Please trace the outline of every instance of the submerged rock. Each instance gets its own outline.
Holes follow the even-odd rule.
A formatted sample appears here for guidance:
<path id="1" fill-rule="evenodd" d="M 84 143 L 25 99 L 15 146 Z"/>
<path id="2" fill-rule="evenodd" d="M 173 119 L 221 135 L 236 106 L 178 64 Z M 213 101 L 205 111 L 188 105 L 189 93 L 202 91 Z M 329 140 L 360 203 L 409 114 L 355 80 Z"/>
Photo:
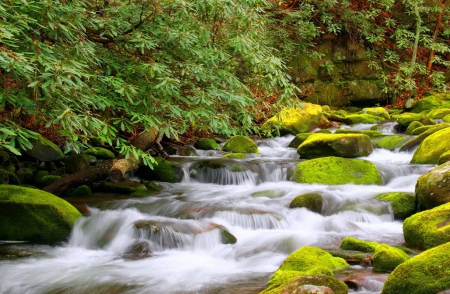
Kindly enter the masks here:
<path id="1" fill-rule="evenodd" d="M 309 209 L 309 210 L 317 213 L 321 213 L 323 204 L 323 196 L 319 193 L 308 193 L 297 196 L 291 202 L 289 206 L 291 208 L 299 208 L 303 207 Z"/>
<path id="2" fill-rule="evenodd" d="M 416 294 L 421 294 L 436 293 L 445 290 L 450 289 L 450 261 L 450 242 L 426 251 L 412 258 L 398 266 L 388 277 L 383 287 L 381 294 L 397 294 L 401 293 Z"/>
<path id="3" fill-rule="evenodd" d="M 358 185 L 382 185 L 382 179 L 377 167 L 371 162 L 359 159 L 348 159 L 337 157 L 323 157 L 305 161 L 298 164 L 292 176 L 292 180 L 298 183 L 316 183 L 332 185 L 347 184 L 352 183 Z"/>
<path id="4" fill-rule="evenodd" d="M 247 157 L 248 156 L 244 153 L 228 153 L 230 154 L 225 154 L 221 157 L 224 158 L 229 158 L 242 159 L 246 159 Z"/>
<path id="5" fill-rule="evenodd" d="M 64 200 L 52 194 L 36 189 L 22 187 L 10 185 L 0 185 L 0 239 L 5 240 L 28 241 L 34 243 L 42 243 L 49 244 L 65 240 L 68 237 L 76 219 L 82 215 L 74 207 Z"/>
<path id="6" fill-rule="evenodd" d="M 410 256 L 400 249 L 390 246 L 386 244 L 381 244 L 376 247 L 374 254 L 373 261 L 373 267 L 374 271 L 383 272 L 388 272 L 392 271 L 399 265 L 410 259 Z"/>
<path id="7" fill-rule="evenodd" d="M 390 192 L 386 193 L 380 194 L 373 198 L 384 201 L 390 202 L 394 213 L 394 217 L 397 219 L 404 219 L 412 215 L 416 212 L 417 202 L 415 194 L 404 192 Z"/>
<path id="8" fill-rule="evenodd" d="M 438 166 L 435 168 L 419 177 L 416 184 L 415 190 L 417 198 L 421 207 L 428 209 L 450 202 L 450 162 L 448 162 Z"/>
<path id="9" fill-rule="evenodd" d="M 255 142 L 251 139 L 247 137 L 239 135 L 238 135 L 229 139 L 225 144 L 223 148 L 223 151 L 228 151 L 234 153 L 255 153 L 259 154 L 260 153 L 258 148 Z"/>
<path id="10" fill-rule="evenodd" d="M 419 146 L 415 152 L 412 158 L 411 163 L 418 164 L 438 164 L 439 158 L 442 154 L 450 150 L 450 128 L 445 128 L 434 133 L 425 139 Z"/>

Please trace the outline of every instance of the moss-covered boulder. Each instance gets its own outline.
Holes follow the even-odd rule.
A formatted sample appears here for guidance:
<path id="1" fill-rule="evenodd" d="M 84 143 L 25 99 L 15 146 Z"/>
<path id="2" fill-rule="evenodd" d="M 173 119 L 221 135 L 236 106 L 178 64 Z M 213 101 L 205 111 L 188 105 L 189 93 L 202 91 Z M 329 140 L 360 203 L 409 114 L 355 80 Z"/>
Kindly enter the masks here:
<path id="1" fill-rule="evenodd" d="M 450 127 L 450 123 L 441 123 L 436 125 L 432 128 L 409 140 L 400 147 L 399 151 L 410 151 L 412 150 L 421 144 L 426 138 L 439 131 L 443 129 L 448 128 Z"/>
<path id="2" fill-rule="evenodd" d="M 418 178 L 415 189 L 417 199 L 418 199 L 420 206 L 426 209 L 430 209 L 443 204 L 450 202 L 450 162 L 448 162 L 438 166 L 430 171 L 424 174 Z"/>
<path id="3" fill-rule="evenodd" d="M 450 242 L 426 251 L 412 258 L 398 266 L 388 277 L 384 284 L 381 294 L 397 294 L 401 293 L 416 294 L 438 293 L 438 292 L 450 289 Z"/>
<path id="4" fill-rule="evenodd" d="M 330 276 L 324 275 L 315 275 L 313 276 L 300 276 L 279 284 L 274 285 L 259 293 L 262 294 L 283 294 L 287 293 L 308 294 L 316 293 L 315 294 L 348 294 L 348 286 L 343 282 L 336 278 Z M 322 287 L 318 289 L 312 287 Z M 317 292 L 310 292 L 315 291 Z"/>
<path id="5" fill-rule="evenodd" d="M 406 242 L 421 249 L 429 249 L 445 243 L 450 242 L 450 203 L 448 203 L 437 207 L 415 214 L 404 221 L 403 227 L 404 237 Z"/>
<path id="6" fill-rule="evenodd" d="M 383 133 L 379 132 L 381 131 L 373 130 L 359 130 L 343 129 L 339 129 L 335 131 L 335 134 L 364 134 L 372 138 L 372 137 L 376 137 L 383 136 Z"/>
<path id="7" fill-rule="evenodd" d="M 410 163 L 419 164 L 438 164 L 440 156 L 444 153 L 450 150 L 450 128 L 445 128 L 434 133 L 426 138 L 419 146 L 416 150 Z"/>
<path id="8" fill-rule="evenodd" d="M 436 123 L 426 115 L 425 114 L 413 113 L 404 113 L 400 115 L 399 115 L 397 119 L 397 123 L 402 126 L 406 128 L 414 121 L 418 121 L 424 125 L 432 125 Z"/>
<path id="9" fill-rule="evenodd" d="M 285 107 L 276 115 L 271 118 L 265 123 L 261 127 L 262 132 L 269 135 L 275 134 L 276 135 L 289 133 L 295 135 L 300 133 L 309 132 L 318 126 L 321 117 L 322 109 L 320 105 L 308 103 L 299 103 L 297 107 Z"/>
<path id="10" fill-rule="evenodd" d="M 343 258 L 348 263 L 352 265 L 370 266 L 372 265 L 371 261 L 373 258 L 373 252 L 364 252 L 353 250 L 349 250 L 337 249 L 335 250 L 325 250 L 328 252 L 333 256 Z"/>
<path id="11" fill-rule="evenodd" d="M 412 215 L 416 212 L 417 202 L 415 194 L 404 192 L 389 192 L 387 193 L 380 194 L 374 197 L 376 199 L 388 202 L 391 204 L 394 214 L 395 219 L 404 219 Z"/>
<path id="12" fill-rule="evenodd" d="M 416 102 L 411 111 L 411 112 L 416 113 L 421 113 L 425 111 L 430 111 L 435 109 L 450 108 L 450 94 L 438 93 L 431 95 L 423 98 Z"/>
<path id="13" fill-rule="evenodd" d="M 69 193 L 68 195 L 74 197 L 80 197 L 88 196 L 92 195 L 92 192 L 89 186 L 85 185 L 81 185 Z"/>
<path id="14" fill-rule="evenodd" d="M 74 173 L 85 170 L 91 167 L 91 161 L 95 161 L 95 157 L 88 155 L 80 154 L 82 155 L 78 155 L 66 156 L 63 160 L 63 161 L 65 165 L 66 172 L 71 174 Z"/>
<path id="15" fill-rule="evenodd" d="M 255 153 L 259 154 L 260 152 L 255 142 L 251 139 L 245 136 L 240 135 L 236 135 L 229 139 L 225 144 L 222 151 L 226 151 L 234 153 Z"/>
<path id="16" fill-rule="evenodd" d="M 373 261 L 373 267 L 374 271 L 383 272 L 390 272 L 394 270 L 397 266 L 405 262 L 410 259 L 410 256 L 400 249 L 398 248 L 392 247 L 386 244 L 381 244 L 376 247 L 374 254 Z"/>
<path id="17" fill-rule="evenodd" d="M 358 123 L 367 124 L 374 124 L 385 120 L 385 118 L 368 114 L 361 113 L 363 114 L 350 114 L 346 116 L 345 115 L 345 119 L 350 120 L 351 124 L 360 124 Z"/>
<path id="18" fill-rule="evenodd" d="M 443 119 L 445 116 L 450 115 L 450 108 L 443 108 L 441 109 L 435 109 L 431 111 L 427 114 L 431 119 Z"/>
<path id="19" fill-rule="evenodd" d="M 414 130 L 420 127 L 425 126 L 423 124 L 418 121 L 414 121 L 410 123 L 407 128 L 405 132 L 407 135 L 411 135 Z"/>
<path id="20" fill-rule="evenodd" d="M 419 135 L 425 132 L 426 131 L 431 129 L 434 128 L 434 125 L 425 125 L 427 126 L 422 126 L 415 129 L 411 132 L 411 135 Z"/>
<path id="21" fill-rule="evenodd" d="M 399 148 L 405 144 L 410 138 L 409 136 L 397 135 L 382 135 L 382 136 L 371 138 L 372 145 L 376 148 L 381 148 L 393 151 L 398 148 Z"/>
<path id="22" fill-rule="evenodd" d="M 31 168 L 21 167 L 20 167 L 15 170 L 15 173 L 21 184 L 28 184 L 32 182 L 33 176 L 33 172 Z"/>
<path id="23" fill-rule="evenodd" d="M 313 134 L 314 133 L 300 133 L 302 134 L 297 134 L 293 140 L 289 143 L 288 147 L 293 148 L 298 148 L 307 138 Z"/>
<path id="24" fill-rule="evenodd" d="M 65 240 L 68 237 L 76 219 L 82 215 L 74 207 L 64 200 L 52 194 L 36 189 L 21 187 L 10 185 L 0 185 L 0 240 L 4 240 L 27 241 L 33 243 L 44 243 L 49 244 Z"/>
<path id="25" fill-rule="evenodd" d="M 56 161 L 61 160 L 65 157 L 63 153 L 57 145 L 43 137 L 38 135 L 36 140 L 31 142 L 33 148 L 24 150 L 25 153 L 34 158 L 40 161 L 45 161 L 43 162 L 52 161 Z"/>
<path id="26" fill-rule="evenodd" d="M 35 182 L 35 185 L 40 188 L 46 187 L 47 186 L 60 179 L 61 179 L 61 176 L 55 175 L 47 175 L 40 178 L 40 179 Z"/>
<path id="27" fill-rule="evenodd" d="M 390 119 L 390 115 L 388 111 L 385 108 L 381 107 L 373 107 L 369 108 L 363 108 L 362 112 L 363 111 L 366 114 L 372 115 L 374 116 L 381 117 L 387 120 Z"/>
<path id="28" fill-rule="evenodd" d="M 440 165 L 449 161 L 450 161 L 450 150 L 448 151 L 443 153 L 439 158 L 438 164 Z"/>
<path id="29" fill-rule="evenodd" d="M 334 271 L 344 269 L 349 266 L 345 260 L 338 257 L 334 257 L 323 249 L 310 246 L 304 246 L 287 257 L 283 262 L 279 268 L 270 279 L 268 283 L 269 287 L 273 285 L 282 284 L 289 280 L 300 276 L 319 275 L 332 275 Z"/>
<path id="30" fill-rule="evenodd" d="M 229 154 L 225 154 L 221 157 L 224 158 L 229 158 L 242 159 L 246 159 L 247 157 L 246 153 L 227 153 Z"/>
<path id="31" fill-rule="evenodd" d="M 105 148 L 99 147 L 91 147 L 84 151 L 83 154 L 88 155 L 94 156 L 99 159 L 113 159 L 115 158 L 115 154 L 111 151 Z"/>
<path id="32" fill-rule="evenodd" d="M 444 121 L 442 122 L 450 123 L 450 115 L 445 116 L 442 120 Z"/>
<path id="33" fill-rule="evenodd" d="M 219 144 L 212 138 L 199 138 L 194 145 L 195 148 L 203 150 L 219 150 L 220 148 Z"/>
<path id="34" fill-rule="evenodd" d="M 117 183 L 109 182 L 104 182 L 103 185 L 103 189 L 107 192 L 111 193 L 126 194 L 130 194 L 136 192 L 143 191 L 147 191 L 147 189 L 145 185 L 138 182 L 132 181 L 123 181 L 119 182 L 115 182 Z"/>
<path id="35" fill-rule="evenodd" d="M 323 204 L 323 198 L 322 194 L 318 193 L 307 193 L 295 197 L 291 202 L 289 206 L 291 208 L 303 208 L 301 207 L 307 208 L 307 209 L 317 213 L 321 213 Z"/>
<path id="36" fill-rule="evenodd" d="M 172 183 L 179 182 L 182 180 L 184 174 L 182 168 L 177 164 L 168 160 L 159 157 L 155 159 L 158 165 L 153 166 L 153 169 L 147 166 L 140 166 L 136 173 L 141 179 L 153 181 L 170 182 Z"/>
<path id="37" fill-rule="evenodd" d="M 307 159 L 330 156 L 336 156 L 350 158 L 365 156 L 370 155 L 373 151 L 373 147 L 369 136 L 361 134 L 314 134 L 309 137 L 297 148 L 297 152 L 302 159 Z"/>
<path id="38" fill-rule="evenodd" d="M 316 183 L 332 185 L 346 184 L 350 183 L 364 185 L 382 185 L 382 179 L 377 167 L 372 163 L 368 161 L 357 159 L 348 159 L 337 157 L 324 157 L 322 158 L 312 159 L 299 163 L 293 173 L 292 180 L 299 183 Z"/>
<path id="39" fill-rule="evenodd" d="M 370 241 L 359 240 L 359 239 L 352 237 L 345 237 L 342 241 L 340 245 L 340 248 L 344 250 L 352 250 L 364 252 L 375 252 L 376 249 L 379 245 L 379 243 Z"/>

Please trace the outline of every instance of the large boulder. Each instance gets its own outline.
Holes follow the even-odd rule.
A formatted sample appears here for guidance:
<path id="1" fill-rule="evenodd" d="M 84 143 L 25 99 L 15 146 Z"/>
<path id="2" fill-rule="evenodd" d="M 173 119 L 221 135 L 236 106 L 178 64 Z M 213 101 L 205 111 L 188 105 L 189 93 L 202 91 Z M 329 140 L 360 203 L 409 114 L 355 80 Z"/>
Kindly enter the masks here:
<path id="1" fill-rule="evenodd" d="M 52 194 L 36 189 L 22 187 L 10 185 L 0 185 L 0 240 L 4 240 L 27 241 L 33 243 L 42 243 L 49 244 L 66 240 L 70 233 L 76 219 L 81 216 L 80 212 L 70 204 L 64 200 Z"/>
<path id="2" fill-rule="evenodd" d="M 399 265 L 410 259 L 410 256 L 400 249 L 390 246 L 386 244 L 381 244 L 376 247 L 374 254 L 373 261 L 373 267 L 374 271 L 383 272 L 391 272 Z"/>
<path id="3" fill-rule="evenodd" d="M 450 161 L 435 168 L 419 177 L 416 184 L 415 190 L 419 203 L 423 208 L 430 209 L 443 204 L 450 202 Z"/>
<path id="4" fill-rule="evenodd" d="M 369 185 L 373 184 L 378 185 L 382 185 L 382 179 L 377 167 L 371 162 L 359 159 L 348 159 L 337 157 L 321 157 L 323 158 L 312 159 L 299 163 L 293 173 L 292 180 L 299 183 L 316 183 L 332 185 L 347 184 L 352 183 L 354 184 Z"/>
<path id="5" fill-rule="evenodd" d="M 440 109 L 437 109 L 433 110 L 428 113 L 428 116 L 433 119 L 443 119 L 445 116 L 450 115 L 450 108 L 444 108 Z"/>
<path id="6" fill-rule="evenodd" d="M 450 123 L 441 123 L 436 125 L 432 128 L 422 133 L 416 137 L 414 137 L 405 143 L 400 147 L 399 151 L 410 151 L 412 150 L 421 144 L 426 138 L 439 131 L 443 129 L 448 128 L 450 127 Z"/>
<path id="7" fill-rule="evenodd" d="M 405 128 L 407 128 L 412 122 L 417 121 L 423 124 L 424 125 L 432 125 L 436 123 L 426 115 L 425 114 L 411 113 L 403 113 L 398 116 L 397 121 L 398 124 Z"/>
<path id="8" fill-rule="evenodd" d="M 294 138 L 289 144 L 288 147 L 293 148 L 297 148 L 310 136 L 314 134 L 312 133 L 300 133 L 302 134 L 297 134 Z"/>
<path id="9" fill-rule="evenodd" d="M 291 279 L 286 282 L 274 285 L 259 293 L 262 294 L 283 294 L 287 293 L 306 294 L 348 294 L 348 286 L 343 282 L 336 278 L 330 276 L 324 275 L 315 275 L 313 276 L 302 276 L 295 278 Z"/>
<path id="10" fill-rule="evenodd" d="M 385 108 L 381 107 L 371 107 L 369 108 L 363 108 L 363 112 L 366 114 L 372 115 L 375 116 L 382 117 L 385 119 L 390 119 L 390 115 L 388 111 Z"/>
<path id="11" fill-rule="evenodd" d="M 428 249 L 445 243 L 450 242 L 450 203 L 449 203 L 415 214 L 404 221 L 403 227 L 404 237 L 406 242 L 415 246 L 421 249 Z"/>
<path id="12" fill-rule="evenodd" d="M 398 266 L 388 277 L 384 284 L 381 294 L 397 294 L 401 293 L 416 294 L 420 294 L 437 293 L 445 290 L 450 289 L 450 261 L 450 242 L 424 252 L 412 258 Z"/>
<path id="13" fill-rule="evenodd" d="M 268 135 L 277 134 L 284 134 L 288 133 L 296 135 L 297 134 L 311 131 L 318 126 L 321 117 L 322 109 L 320 105 L 302 102 L 304 103 L 299 103 L 297 107 L 284 107 L 279 113 L 268 120 L 262 125 L 261 130 Z"/>
<path id="14" fill-rule="evenodd" d="M 297 152 L 301 158 L 307 159 L 320 157 L 333 156 L 352 158 L 370 155 L 373 151 L 373 147 L 369 136 L 362 134 L 314 134 L 308 137 L 297 149 Z"/>
<path id="15" fill-rule="evenodd" d="M 385 201 L 390 203 L 393 210 L 394 216 L 397 219 L 404 219 L 412 215 L 416 212 L 417 202 L 415 194 L 404 192 L 389 192 L 387 193 L 380 194 L 374 197 L 375 199 Z"/>
<path id="16" fill-rule="evenodd" d="M 438 164 L 440 156 L 444 153 L 450 150 L 450 128 L 445 128 L 434 133 L 425 139 L 419 146 L 416 150 L 410 163 L 419 164 Z"/>
<path id="17" fill-rule="evenodd" d="M 56 161 L 61 160 L 65 157 L 63 153 L 57 145 L 43 137 L 39 135 L 36 140 L 31 142 L 32 148 L 24 150 L 25 153 L 34 158 L 40 161 L 46 162 L 51 161 Z"/>
<path id="18" fill-rule="evenodd" d="M 236 135 L 229 139 L 225 144 L 223 148 L 223 151 L 228 151 L 234 153 L 255 153 L 259 154 L 260 152 L 255 142 L 251 139 L 247 137 L 240 135 Z"/>
<path id="19" fill-rule="evenodd" d="M 450 108 L 450 94 L 437 93 L 437 94 L 432 95 L 425 97 L 418 101 L 417 102 L 413 107 L 411 111 L 411 112 L 416 113 L 421 113 L 426 111 L 430 111 L 435 109 L 446 108 Z"/>

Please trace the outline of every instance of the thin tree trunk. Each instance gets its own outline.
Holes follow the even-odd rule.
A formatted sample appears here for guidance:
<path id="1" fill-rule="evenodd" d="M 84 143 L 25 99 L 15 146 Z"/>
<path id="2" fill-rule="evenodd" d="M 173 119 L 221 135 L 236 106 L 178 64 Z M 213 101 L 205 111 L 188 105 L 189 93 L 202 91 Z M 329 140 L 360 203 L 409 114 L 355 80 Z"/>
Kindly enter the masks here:
<path id="1" fill-rule="evenodd" d="M 443 0 L 438 2 L 439 4 L 440 10 L 437 15 L 436 22 L 434 30 L 432 37 L 432 43 L 436 42 L 437 38 L 438 35 L 441 28 L 442 23 L 442 19 L 444 11 L 445 5 L 446 0 Z M 429 75 L 431 75 L 432 71 L 433 59 L 434 59 L 435 51 L 431 49 L 427 63 L 427 67 L 426 68 Z"/>

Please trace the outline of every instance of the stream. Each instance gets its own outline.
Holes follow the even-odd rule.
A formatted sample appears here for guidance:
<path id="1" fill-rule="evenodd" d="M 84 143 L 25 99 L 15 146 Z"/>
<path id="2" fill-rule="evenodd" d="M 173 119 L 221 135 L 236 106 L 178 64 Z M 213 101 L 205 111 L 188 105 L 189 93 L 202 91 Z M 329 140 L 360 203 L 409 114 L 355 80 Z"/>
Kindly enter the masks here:
<path id="1" fill-rule="evenodd" d="M 295 149 L 287 147 L 293 136 L 256 141 L 262 154 L 243 159 L 221 159 L 222 152 L 197 150 L 199 156 L 184 157 L 175 156 L 171 159 L 182 165 L 185 175 L 181 183 L 161 183 L 164 189 L 158 194 L 143 198 L 122 199 L 105 201 L 89 207 L 91 214 L 78 220 L 67 243 L 56 246 L 28 245 L 0 245 L 0 250 L 16 251 L 21 258 L 7 258 L 0 261 L 0 293 L 22 294 L 41 293 L 49 294 L 128 293 L 257 293 L 264 289 L 270 276 L 290 253 L 305 245 L 311 245 L 326 249 L 337 249 L 343 237 L 350 236 L 397 246 L 403 244 L 402 222 L 394 220 L 390 204 L 372 199 L 378 194 L 388 192 L 414 192 L 417 177 L 432 169 L 431 165 L 409 165 L 413 153 L 393 152 L 383 149 L 375 149 L 371 155 L 363 158 L 376 164 L 382 174 L 384 186 L 300 184 L 289 181 L 291 172 L 300 161 Z M 358 288 L 349 290 L 353 293 L 380 293 L 387 274 L 374 274 L 370 267 L 352 266 L 336 277 L 356 281 Z M 289 204 L 294 197 L 309 192 L 319 192 L 325 197 L 321 215 L 302 208 L 289 209 Z M 136 244 L 148 245 L 148 256 L 144 258 L 129 258 L 129 249 Z M 222 244 L 221 228 L 225 228 L 238 239 L 235 244 Z M 150 230 L 134 229 L 134 223 L 138 221 L 146 221 L 151 224 Z M 372 125 L 356 125 L 353 129 L 368 129 Z M 390 124 L 382 132 L 392 133 Z"/>

